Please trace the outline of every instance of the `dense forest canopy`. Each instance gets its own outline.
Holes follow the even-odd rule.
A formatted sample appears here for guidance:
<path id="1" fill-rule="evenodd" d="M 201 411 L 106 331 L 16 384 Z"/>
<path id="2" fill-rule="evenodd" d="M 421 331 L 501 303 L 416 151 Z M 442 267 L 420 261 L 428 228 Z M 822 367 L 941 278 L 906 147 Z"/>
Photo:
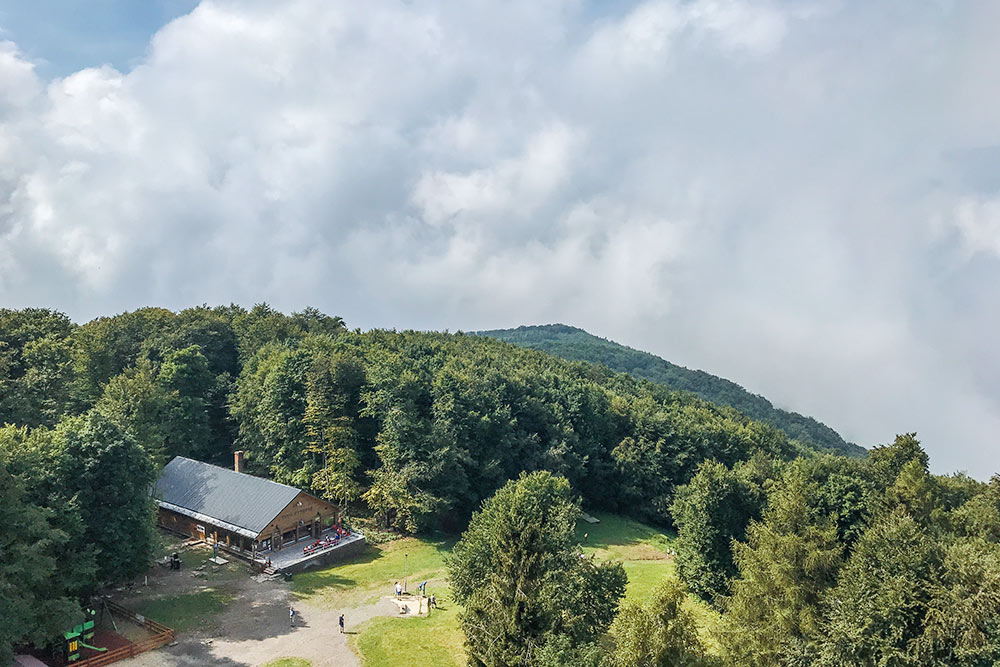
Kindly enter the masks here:
<path id="1" fill-rule="evenodd" d="M 774 407 L 765 397 L 752 393 L 735 383 L 700 370 L 692 370 L 672 363 L 649 353 L 637 350 L 591 334 L 581 329 L 561 324 L 553 324 L 474 332 L 478 335 L 490 337 L 533 349 L 537 349 L 567 359 L 601 364 L 613 370 L 628 373 L 638 378 L 665 385 L 671 389 L 690 392 L 712 403 L 730 406 L 752 418 L 771 424 L 805 445 L 851 456 L 862 456 L 866 453 L 862 447 L 845 441 L 835 430 L 813 418 Z"/>
<path id="2" fill-rule="evenodd" d="M 248 311 L 238 307 L 194 308 L 175 313 L 152 307 L 75 326 L 62 314 L 42 310 L 0 311 L 3 358 L 0 400 L 2 421 L 22 429 L 51 430 L 70 417 L 99 415 L 142 446 L 158 466 L 177 454 L 226 464 L 234 448 L 244 449 L 250 471 L 325 494 L 343 503 L 358 499 L 391 526 L 410 531 L 445 524 L 461 526 L 484 498 L 523 470 L 546 469 L 566 476 L 590 503 L 611 509 L 628 508 L 660 524 L 670 524 L 669 506 L 676 486 L 687 482 L 702 459 L 711 458 L 730 465 L 761 451 L 787 459 L 800 450 L 781 433 L 735 411 L 589 364 L 573 363 L 482 337 L 434 333 L 348 330 L 340 319 L 309 310 L 287 316 L 262 305 Z"/>
<path id="3" fill-rule="evenodd" d="M 732 664 L 875 664 L 885 656 L 901 656 L 880 664 L 915 664 L 930 658 L 949 664 L 987 665 L 999 657 L 1000 483 L 929 475 L 926 454 L 911 434 L 860 459 L 826 454 L 736 410 L 599 365 L 570 361 L 482 336 L 406 331 L 351 331 L 342 320 L 311 309 L 287 315 L 260 305 L 192 308 L 177 313 L 153 307 L 75 325 L 64 314 L 42 309 L 0 310 L 0 516 L 19 529 L 0 536 L 0 603 L 21 611 L 0 633 L 0 664 L 15 641 L 42 641 L 64 626 L 94 590 L 139 575 L 150 561 L 155 534 L 149 486 L 163 464 L 177 454 L 228 466 L 234 449 L 245 450 L 248 470 L 329 498 L 353 515 L 401 532 L 462 531 L 480 510 L 457 554 L 488 553 L 490 543 L 515 539 L 503 525 L 512 504 L 552 503 L 554 519 L 524 524 L 555 564 L 574 555 L 566 534 L 579 505 L 623 513 L 678 530 L 677 568 L 683 588 L 664 584 L 651 606 L 615 611 L 622 584 L 616 570 L 580 569 L 563 575 L 605 586 L 614 604 L 592 608 L 571 625 L 558 615 L 544 592 L 558 577 L 544 567 L 531 569 L 533 625 L 522 627 L 474 591 L 461 589 L 462 568 L 453 569 L 468 608 L 469 653 L 487 662 L 517 653 L 484 644 L 501 623 L 510 642 L 530 642 L 523 664 L 608 663 L 698 664 L 711 659 L 676 602 L 690 590 L 726 614 L 725 636 L 717 639 Z M 877 600 L 870 613 L 881 625 L 863 625 L 843 604 Z M 504 591 L 503 576 L 528 576 L 514 559 L 496 566 L 496 591 Z M 610 628 L 622 641 L 608 654 L 599 637 Z M 964 605 L 961 620 L 946 614 L 948 604 Z M 467 562 L 476 578 L 482 559 Z M 534 564 L 531 552 L 516 556 Z"/>

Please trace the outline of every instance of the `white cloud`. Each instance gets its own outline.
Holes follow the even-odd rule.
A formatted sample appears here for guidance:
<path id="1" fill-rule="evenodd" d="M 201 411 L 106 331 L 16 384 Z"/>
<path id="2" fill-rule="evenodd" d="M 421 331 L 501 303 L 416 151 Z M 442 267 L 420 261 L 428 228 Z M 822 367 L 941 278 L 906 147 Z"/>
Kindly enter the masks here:
<path id="1" fill-rule="evenodd" d="M 23 109 L 30 104 L 37 95 L 41 86 L 34 72 L 33 66 L 27 62 L 14 43 L 7 41 L 0 41 L 0 79 L 3 83 L 3 95 L 0 99 L 0 121 L 8 118 L 12 113 Z"/>
<path id="2" fill-rule="evenodd" d="M 725 47 L 735 50 L 763 53 L 772 51 L 777 47 L 784 35 L 786 27 L 786 20 L 782 12 L 766 3 L 753 4 L 739 0 L 702 0 L 687 6 L 688 17 L 695 30 L 711 34 L 717 37 Z"/>
<path id="3" fill-rule="evenodd" d="M 954 209 L 953 215 L 950 221 L 959 234 L 965 248 L 971 253 L 985 252 L 1000 256 L 1000 198 L 995 198 L 983 200 L 968 197 L 960 200 Z"/>
<path id="4" fill-rule="evenodd" d="M 412 194 L 412 201 L 419 209 L 423 220 L 433 225 L 454 221 L 459 217 L 467 219 L 482 215 L 511 214 L 522 217 L 532 214 L 568 178 L 575 145 L 579 140 L 570 129 L 559 123 L 529 136 L 522 154 L 515 157 L 498 160 L 491 166 L 460 173 L 434 170 L 421 175 Z"/>
<path id="5" fill-rule="evenodd" d="M 202 302 L 270 302 L 286 310 L 314 304 L 357 325 L 467 329 L 561 320 L 735 380 L 783 405 L 815 415 L 864 444 L 891 439 L 894 431 L 921 431 L 938 469 L 995 470 L 995 427 L 1000 416 L 1000 386 L 989 379 L 1000 363 L 991 334 L 1000 324 L 992 286 L 1000 279 L 997 180 L 977 161 L 955 178 L 948 157 L 1000 144 L 995 122 L 997 54 L 988 27 L 996 11 L 990 3 L 912 7 L 729 0 L 650 0 L 619 7 L 569 0 L 340 6 L 319 0 L 280 3 L 207 0 L 158 32 L 133 70 L 96 67 L 44 82 L 13 43 L 0 44 L 0 296 L 9 306 L 52 305 L 84 318 L 153 303 L 176 308 Z M 937 218 L 956 231 L 964 254 L 929 221 Z"/>

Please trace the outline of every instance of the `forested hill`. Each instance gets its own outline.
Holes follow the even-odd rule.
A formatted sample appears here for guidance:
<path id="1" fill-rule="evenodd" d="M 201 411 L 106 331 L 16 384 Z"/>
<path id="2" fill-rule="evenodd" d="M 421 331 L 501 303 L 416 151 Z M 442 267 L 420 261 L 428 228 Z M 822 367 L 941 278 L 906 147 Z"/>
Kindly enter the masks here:
<path id="1" fill-rule="evenodd" d="M 674 390 L 687 391 L 715 404 L 730 406 L 754 419 L 766 422 L 781 429 L 791 438 L 808 445 L 830 450 L 850 456 L 863 456 L 867 451 L 858 445 L 847 442 L 833 429 L 813 418 L 774 407 L 766 398 L 748 391 L 736 383 L 699 370 L 692 370 L 672 363 L 654 355 L 593 335 L 581 329 L 563 324 L 552 324 L 475 332 L 475 334 L 497 339 L 524 347 L 540 350 L 570 360 L 598 363 L 616 371 L 629 373 L 635 377 L 665 385 Z"/>
<path id="2" fill-rule="evenodd" d="M 319 493 L 343 506 L 351 504 L 401 530 L 417 531 L 438 526 L 460 528 L 485 497 L 524 470 L 546 469 L 565 476 L 592 507 L 630 513 L 666 525 L 675 488 L 689 481 L 702 461 L 712 459 L 730 465 L 760 453 L 788 460 L 801 451 L 783 432 L 730 409 L 595 365 L 569 361 L 485 337 L 431 332 L 350 331 L 341 320 L 311 309 L 288 316 L 261 304 L 248 311 L 238 306 L 190 308 L 177 313 L 149 307 L 76 325 L 63 314 L 43 309 L 0 310 L 0 425 L 0 466 L 20 477 L 41 506 L 49 502 L 51 480 L 35 479 L 35 456 L 50 459 L 93 430 L 156 467 L 178 455 L 226 464 L 234 449 L 245 450 L 249 471 Z M 65 496 L 71 498 L 80 480 L 68 476 Z"/>

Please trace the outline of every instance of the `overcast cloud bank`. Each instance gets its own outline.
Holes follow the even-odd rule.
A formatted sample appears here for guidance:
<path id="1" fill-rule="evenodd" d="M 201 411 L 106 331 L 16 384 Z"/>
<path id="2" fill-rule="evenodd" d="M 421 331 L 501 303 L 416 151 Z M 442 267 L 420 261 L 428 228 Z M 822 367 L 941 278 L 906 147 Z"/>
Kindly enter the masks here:
<path id="1" fill-rule="evenodd" d="M 1000 6 L 990 2 L 769 2 L 742 0 L 651 1 L 613 5 L 566 1 L 365 3 L 365 7 L 314 0 L 279 3 L 215 0 L 164 26 L 130 72 L 99 66 L 45 81 L 13 42 L 0 43 L 0 303 L 57 307 L 79 320 L 143 306 L 266 301 L 287 312 L 311 304 L 361 327 L 478 329 L 560 321 L 732 379 L 786 407 L 815 416 L 866 447 L 916 429 L 939 471 L 963 469 L 982 479 L 996 471 L 1000 420 L 1000 354 L 994 341 L 1000 320 L 1000 86 L 1000 53 L 993 44 Z"/>

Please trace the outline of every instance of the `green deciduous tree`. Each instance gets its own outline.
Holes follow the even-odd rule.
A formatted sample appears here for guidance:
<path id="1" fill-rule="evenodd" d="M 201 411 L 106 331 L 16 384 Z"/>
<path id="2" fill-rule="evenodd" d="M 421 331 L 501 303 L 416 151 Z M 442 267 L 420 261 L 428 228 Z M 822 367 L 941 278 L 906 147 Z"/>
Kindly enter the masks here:
<path id="1" fill-rule="evenodd" d="M 100 413 L 91 412 L 83 416 L 66 419 L 57 426 L 53 435 L 59 456 L 58 471 L 60 494 L 66 498 L 72 498 L 78 507 L 85 531 L 86 544 L 95 547 L 97 552 L 97 581 L 108 583 L 126 581 L 145 571 L 150 562 L 155 539 L 154 506 L 149 490 L 155 479 L 155 470 L 149 454 L 132 438 Z"/>
<path id="2" fill-rule="evenodd" d="M 108 382 L 94 409 L 133 438 L 161 465 L 179 452 L 169 452 L 166 445 L 166 424 L 169 402 L 169 396 L 163 386 L 156 381 L 155 373 L 149 360 L 142 360 L 136 366 L 113 378 Z"/>
<path id="3" fill-rule="evenodd" d="M 738 573 L 733 558 L 733 541 L 743 541 L 749 522 L 760 518 L 764 502 L 763 491 L 743 479 L 735 472 L 716 462 L 704 462 L 688 484 L 679 488 L 671 509 L 678 533 L 676 565 L 679 576 L 691 590 L 706 601 L 715 602 L 719 596 L 728 595 L 730 584 Z"/>
<path id="4" fill-rule="evenodd" d="M 985 667 L 1000 664 L 1000 546 L 977 537 L 958 541 L 948 547 L 942 565 L 939 578 L 931 587 L 931 598 L 927 604 L 923 632 L 918 644 L 918 655 L 922 664 L 943 664 L 967 667 Z"/>
<path id="5" fill-rule="evenodd" d="M 901 435 L 897 435 L 893 443 L 874 447 L 870 450 L 868 460 L 871 473 L 880 488 L 886 488 L 895 482 L 905 465 L 911 461 L 917 461 L 919 468 L 928 469 L 929 459 L 916 437 L 916 433 L 908 433 Z"/>
<path id="6" fill-rule="evenodd" d="M 69 538 L 59 529 L 51 511 L 35 506 L 27 500 L 21 483 L 9 474 L 4 465 L 0 462 L 0 525 L 4 526 L 0 534 L 0 609 L 2 613 L 0 624 L 0 664 L 12 664 L 12 645 L 17 642 L 27 641 L 43 645 L 57 636 L 59 631 L 69 625 L 79 611 L 78 603 L 58 586 L 60 576 L 59 549 Z"/>
<path id="7" fill-rule="evenodd" d="M 229 443 L 213 443 L 209 413 L 216 387 L 216 379 L 198 345 L 189 347 L 169 353 L 162 363 L 157 378 L 157 383 L 164 395 L 164 411 L 161 428 L 164 438 L 163 446 L 168 458 L 179 455 L 205 460 L 218 460 L 228 451 Z"/>
<path id="8" fill-rule="evenodd" d="M 313 353 L 313 364 L 307 376 L 304 422 L 309 439 L 308 451 L 320 457 L 320 468 L 313 473 L 312 488 L 336 503 L 342 512 L 361 494 L 361 485 L 356 476 L 361 463 L 358 451 L 358 435 L 355 427 L 360 407 L 360 393 L 365 383 L 364 367 L 356 358 L 330 355 L 319 349 Z"/>
<path id="9" fill-rule="evenodd" d="M 306 404 L 307 374 L 313 360 L 307 351 L 270 343 L 262 348 L 245 364 L 237 383 L 237 389 L 231 405 L 232 414 L 239 426 L 238 446 L 248 452 L 248 465 L 262 473 L 268 473 L 278 481 L 306 486 L 310 484 L 313 471 L 305 467 L 306 461 L 312 459 L 306 453 L 310 440 L 304 420 Z"/>
<path id="10" fill-rule="evenodd" d="M 979 537 L 995 543 L 1000 542 L 1000 476 L 994 475 L 988 485 L 979 493 L 954 510 L 949 518 L 950 524 L 959 535 L 970 537 Z"/>
<path id="11" fill-rule="evenodd" d="M 177 316 L 170 311 L 160 308 L 147 308 L 111 317 L 98 318 L 75 329 L 71 336 L 74 352 L 74 396 L 79 405 L 89 407 L 101 396 L 105 384 L 111 379 L 134 365 L 142 358 L 150 358 L 151 342 L 158 339 L 174 325 Z M 158 355 L 152 355 L 158 357 L 150 360 L 155 363 L 159 361 Z"/>
<path id="12" fill-rule="evenodd" d="M 64 314 L 45 309 L 30 308 L 21 310 L 0 309 L 0 425 L 7 423 L 30 426 L 53 425 L 63 412 L 71 408 L 70 387 L 73 379 L 72 368 L 72 349 L 68 338 L 75 327 Z"/>
<path id="13" fill-rule="evenodd" d="M 921 524 L 902 511 L 897 511 L 869 528 L 859 541 L 841 573 L 840 583 L 824 597 L 829 621 L 823 627 L 823 663 L 830 665 L 920 665 L 916 643 L 922 634 L 924 618 L 942 556 L 942 550 Z"/>

